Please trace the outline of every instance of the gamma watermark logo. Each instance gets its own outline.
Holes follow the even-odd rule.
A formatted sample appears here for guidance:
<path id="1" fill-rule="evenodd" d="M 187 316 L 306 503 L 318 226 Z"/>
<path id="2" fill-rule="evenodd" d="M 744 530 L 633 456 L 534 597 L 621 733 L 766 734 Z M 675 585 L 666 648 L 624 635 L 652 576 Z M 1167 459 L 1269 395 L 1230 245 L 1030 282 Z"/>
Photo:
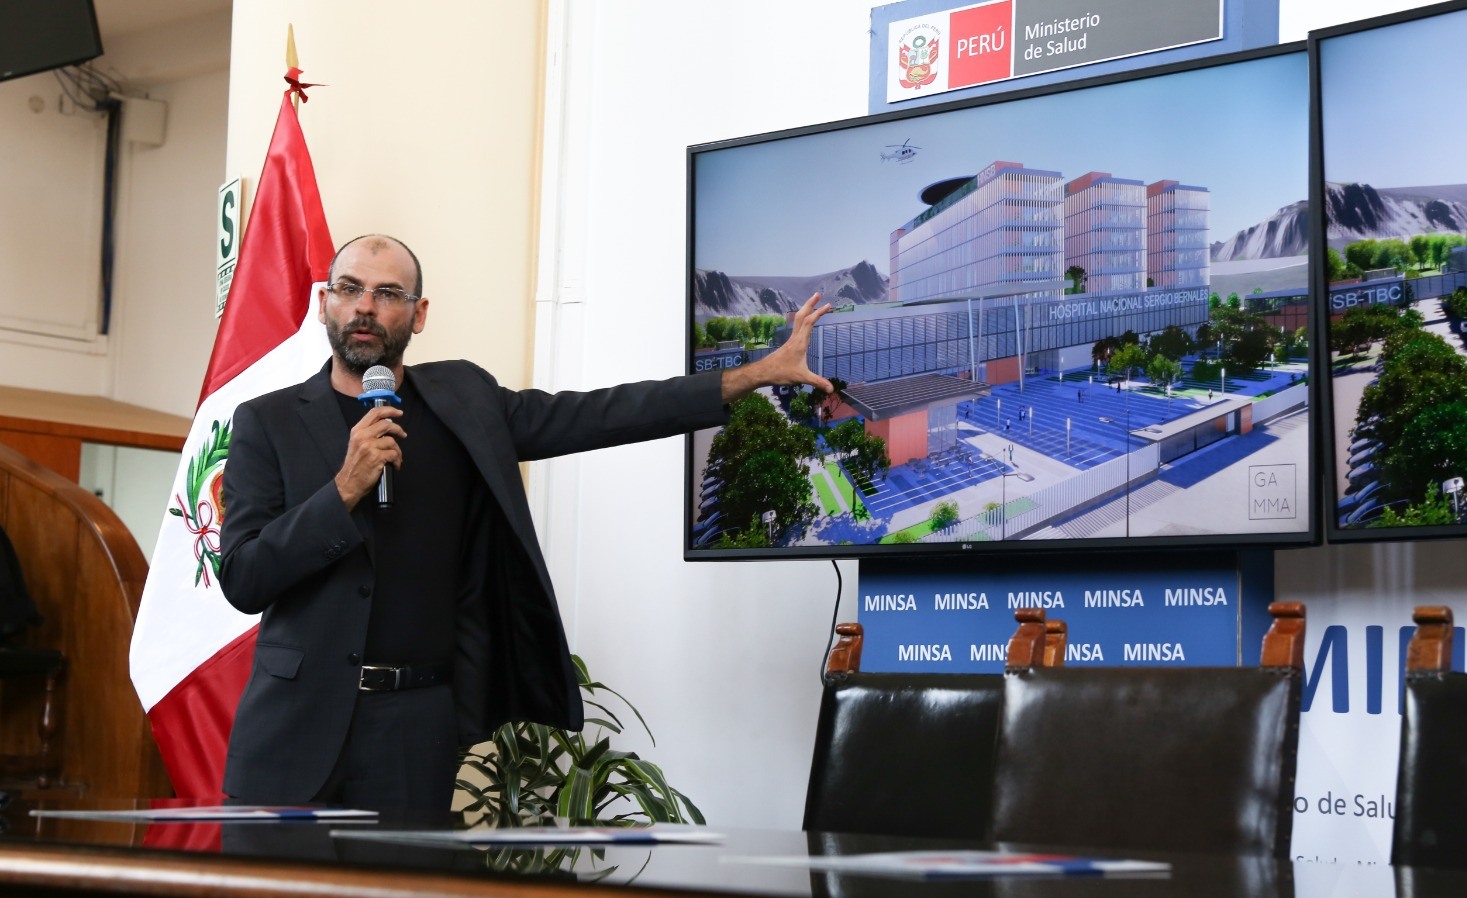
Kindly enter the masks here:
<path id="1" fill-rule="evenodd" d="M 1250 465 L 1249 472 L 1249 520 L 1277 519 L 1294 519 L 1298 517 L 1296 465 L 1292 464 Z"/>
<path id="2" fill-rule="evenodd" d="M 923 22 L 914 26 L 904 33 L 897 43 L 897 65 L 901 72 L 898 82 L 903 88 L 916 90 L 931 84 L 937 79 L 939 72 L 941 33 L 936 26 Z"/>

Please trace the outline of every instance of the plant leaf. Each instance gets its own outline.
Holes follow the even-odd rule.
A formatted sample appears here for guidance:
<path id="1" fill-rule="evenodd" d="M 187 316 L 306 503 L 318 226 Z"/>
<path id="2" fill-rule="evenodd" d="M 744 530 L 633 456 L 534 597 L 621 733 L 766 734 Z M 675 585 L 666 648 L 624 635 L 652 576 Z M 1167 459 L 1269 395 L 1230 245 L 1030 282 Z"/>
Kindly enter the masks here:
<path id="1" fill-rule="evenodd" d="M 673 791 L 681 803 L 686 808 L 688 819 L 693 823 L 699 825 L 705 825 L 706 821 L 702 812 L 683 792 L 674 789 Z"/>
<path id="2" fill-rule="evenodd" d="M 572 767 L 567 773 L 566 785 L 560 793 L 557 811 L 559 816 L 574 820 L 590 820 L 594 818 L 594 812 L 592 798 L 592 777 L 588 772 L 578 767 Z"/>

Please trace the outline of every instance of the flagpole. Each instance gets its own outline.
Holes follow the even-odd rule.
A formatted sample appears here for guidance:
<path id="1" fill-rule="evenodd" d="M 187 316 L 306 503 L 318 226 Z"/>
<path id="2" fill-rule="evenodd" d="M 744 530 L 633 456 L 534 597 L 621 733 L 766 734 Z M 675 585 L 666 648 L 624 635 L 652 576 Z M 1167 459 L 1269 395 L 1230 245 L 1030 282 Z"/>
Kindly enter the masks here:
<path id="1" fill-rule="evenodd" d="M 293 32 L 293 24 L 288 24 L 287 28 L 286 61 L 287 69 L 299 69 L 298 59 Z M 295 93 L 292 97 L 293 108 L 298 114 L 300 102 L 300 93 Z"/>

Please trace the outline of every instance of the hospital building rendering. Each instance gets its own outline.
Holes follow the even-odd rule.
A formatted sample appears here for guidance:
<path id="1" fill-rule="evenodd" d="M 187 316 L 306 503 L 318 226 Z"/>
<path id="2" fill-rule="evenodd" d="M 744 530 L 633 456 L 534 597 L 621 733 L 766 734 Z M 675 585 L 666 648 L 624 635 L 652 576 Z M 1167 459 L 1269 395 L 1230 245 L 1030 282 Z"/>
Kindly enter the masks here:
<path id="1" fill-rule="evenodd" d="M 1129 331 L 1146 335 L 1174 325 L 1191 331 L 1209 318 L 1208 189 L 1163 179 L 1149 184 L 1094 170 L 1066 182 L 1061 172 L 1027 168 L 1019 162 L 995 161 L 974 177 L 942 180 L 921 191 L 926 210 L 890 233 L 889 303 L 830 314 L 819 321 L 810 345 L 811 368 L 851 385 L 844 394 L 872 432 L 886 439 L 893 464 L 949 448 L 956 439 L 957 405 L 988 394 L 989 385 L 1017 382 L 1040 370 L 1063 370 L 1089 365 L 1094 342 Z"/>

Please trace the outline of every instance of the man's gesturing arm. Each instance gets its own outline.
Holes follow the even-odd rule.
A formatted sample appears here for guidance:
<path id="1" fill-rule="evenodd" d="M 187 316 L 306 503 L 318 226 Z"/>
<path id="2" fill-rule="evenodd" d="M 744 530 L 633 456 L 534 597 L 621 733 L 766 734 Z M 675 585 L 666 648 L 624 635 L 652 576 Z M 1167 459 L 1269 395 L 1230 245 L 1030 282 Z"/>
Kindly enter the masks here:
<path id="1" fill-rule="evenodd" d="M 722 397 L 725 403 L 738 399 L 763 386 L 805 384 L 814 386 L 826 392 L 832 392 L 833 388 L 829 380 L 811 371 L 807 365 L 806 356 L 812 330 L 816 321 L 830 310 L 830 304 L 818 305 L 821 295 L 817 292 L 795 313 L 792 332 L 788 341 L 764 358 L 744 366 L 724 370 L 722 374 Z"/>

